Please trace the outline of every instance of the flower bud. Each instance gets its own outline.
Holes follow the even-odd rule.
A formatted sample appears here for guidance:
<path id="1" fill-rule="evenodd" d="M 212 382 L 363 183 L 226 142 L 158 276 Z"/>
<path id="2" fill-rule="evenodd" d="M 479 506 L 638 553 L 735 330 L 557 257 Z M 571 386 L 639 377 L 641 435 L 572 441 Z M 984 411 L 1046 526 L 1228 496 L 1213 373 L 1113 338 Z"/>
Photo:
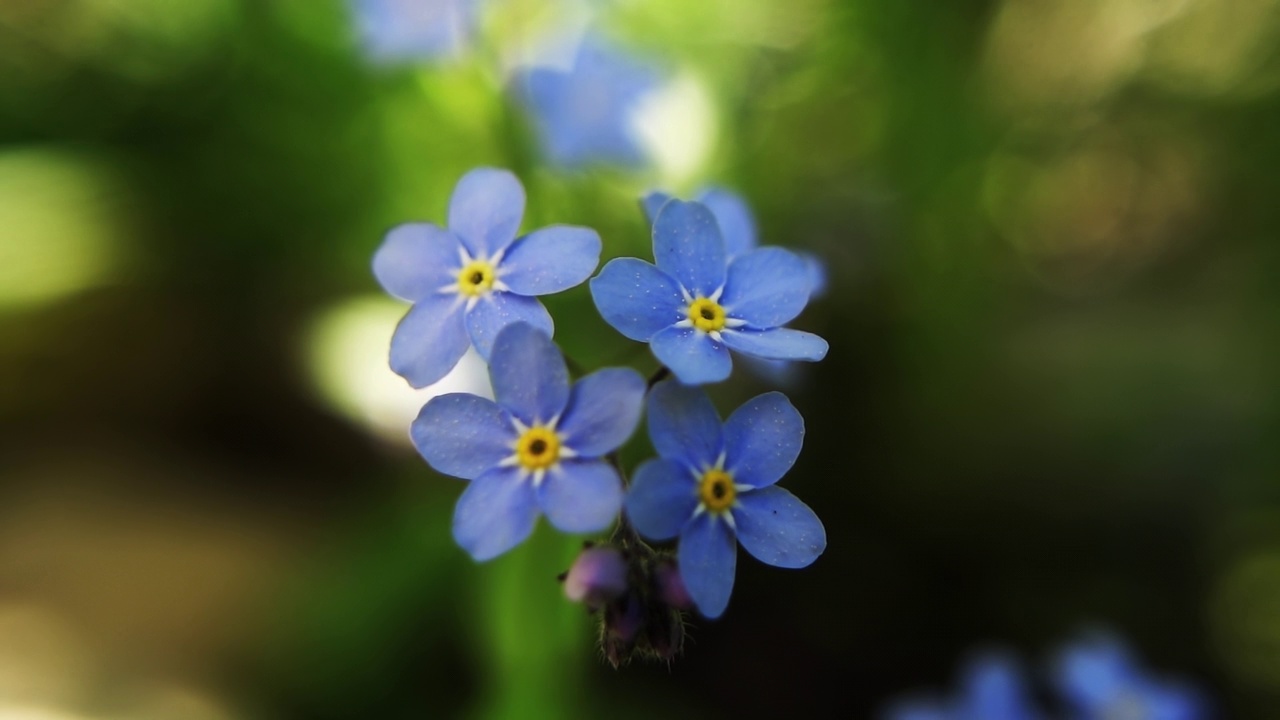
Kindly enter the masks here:
<path id="1" fill-rule="evenodd" d="M 690 610 L 694 607 L 674 560 L 667 559 L 658 563 L 654 573 L 654 579 L 660 599 L 667 605 L 678 610 Z"/>
<path id="2" fill-rule="evenodd" d="M 636 593 L 629 593 L 607 604 L 605 608 L 602 621 L 600 644 L 606 658 L 615 669 L 630 660 L 645 624 L 642 602 Z"/>
<path id="3" fill-rule="evenodd" d="M 626 593 L 628 568 L 620 551 L 611 547 L 593 547 L 584 550 L 575 561 L 564 580 L 564 592 L 569 599 L 576 602 L 583 602 L 590 610 L 595 610 Z"/>
<path id="4" fill-rule="evenodd" d="M 570 600 L 582 602 L 599 619 L 599 646 L 606 661 L 616 668 L 635 659 L 670 661 L 682 651 L 685 635 L 683 610 L 692 608 L 693 604 L 681 579 L 675 560 L 669 553 L 657 552 L 642 542 L 624 539 L 616 544 L 587 546 L 575 561 L 571 569 L 561 576 L 565 594 Z"/>

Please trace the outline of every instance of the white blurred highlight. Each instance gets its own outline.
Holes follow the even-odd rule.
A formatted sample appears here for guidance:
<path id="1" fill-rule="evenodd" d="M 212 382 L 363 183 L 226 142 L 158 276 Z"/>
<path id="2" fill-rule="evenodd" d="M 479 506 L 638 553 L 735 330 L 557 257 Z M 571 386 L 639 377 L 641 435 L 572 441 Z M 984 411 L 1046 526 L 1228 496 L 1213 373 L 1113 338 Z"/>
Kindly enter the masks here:
<path id="1" fill-rule="evenodd" d="M 717 138 L 716 111 L 710 95 L 701 81 L 692 75 L 685 73 L 642 98 L 632 121 L 632 130 L 647 153 L 652 159 L 660 175 L 660 184 L 669 187 L 682 186 L 697 179 L 709 160 Z"/>
<path id="2" fill-rule="evenodd" d="M 445 379 L 425 388 L 415 390 L 389 368 L 389 346 L 394 329 L 409 308 L 405 304 L 379 296 L 362 296 L 341 303 L 323 312 L 314 323 L 308 347 L 310 369 L 317 387 L 332 407 L 379 437 L 399 444 L 408 445 L 410 424 L 428 400 L 438 395 L 456 392 L 465 392 L 493 398 L 486 365 L 472 347 Z"/>
<path id="3" fill-rule="evenodd" d="M 53 703 L 82 701 L 93 677 L 94 667 L 91 650 L 66 620 L 52 611 L 36 605 L 11 604 L 0 606 L 0 719 L 50 717 L 70 717 L 44 708 Z"/>
<path id="4" fill-rule="evenodd" d="M 7 705 L 0 702 L 0 720 L 98 720 L 97 717 L 46 707 Z"/>

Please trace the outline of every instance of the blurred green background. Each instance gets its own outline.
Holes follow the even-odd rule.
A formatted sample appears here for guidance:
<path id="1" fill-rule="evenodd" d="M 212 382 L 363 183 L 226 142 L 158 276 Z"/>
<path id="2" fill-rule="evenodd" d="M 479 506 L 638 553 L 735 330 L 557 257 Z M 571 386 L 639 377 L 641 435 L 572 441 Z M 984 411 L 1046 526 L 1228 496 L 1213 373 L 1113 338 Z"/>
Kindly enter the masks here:
<path id="1" fill-rule="evenodd" d="M 1152 667 L 1199 683 L 1227 718 L 1275 718 L 1280 704 L 1280 321 L 1280 3 L 1275 0 L 626 0 L 568 3 L 492 0 L 471 49 L 452 59 L 390 66 L 368 62 L 339 0 L 0 0 L 0 717 L 27 719 L 412 718 L 866 716 L 908 689 L 948 686 L 961 657 L 988 642 L 1015 649 L 1036 672 L 1055 646 L 1083 627 L 1101 625 L 1123 634 Z M 423 401 L 385 368 L 387 339 L 404 307 L 380 294 L 368 264 L 386 229 L 405 220 L 443 221 L 452 184 L 475 165 L 513 167 L 529 190 L 526 230 L 559 221 L 597 228 L 608 256 L 648 254 L 638 195 L 655 186 L 686 194 L 708 182 L 740 190 L 756 208 L 764 242 L 814 251 L 827 261 L 832 287 L 797 324 L 831 340 L 828 360 L 794 375 L 786 390 L 807 421 L 807 446 L 785 483 L 826 521 L 830 547 L 811 569 L 786 572 L 743 559 L 729 613 L 718 623 L 694 622 L 684 656 L 670 666 L 607 667 L 593 645 L 593 623 L 554 582 L 581 542 L 546 529 L 508 557 L 477 567 L 450 541 L 449 518 L 461 484 L 433 474 L 407 443 L 407 424 Z M 507 90 L 507 73 L 535 38 L 585 17 L 671 78 L 663 113 L 651 126 L 652 166 L 560 171 L 541 162 L 528 119 Z M 607 329 L 580 287 L 549 300 L 563 348 L 586 366 L 623 362 L 652 371 L 648 352 Z M 715 393 L 722 413 L 771 384 L 742 372 Z"/>

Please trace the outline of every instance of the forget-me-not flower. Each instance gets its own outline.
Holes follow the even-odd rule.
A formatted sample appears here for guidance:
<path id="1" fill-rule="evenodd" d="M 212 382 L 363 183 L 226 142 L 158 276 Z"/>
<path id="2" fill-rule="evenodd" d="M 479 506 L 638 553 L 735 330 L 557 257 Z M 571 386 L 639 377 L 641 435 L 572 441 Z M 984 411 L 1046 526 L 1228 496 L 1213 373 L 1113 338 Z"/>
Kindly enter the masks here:
<path id="1" fill-rule="evenodd" d="M 660 457 L 643 463 L 637 470 L 625 503 L 626 514 L 638 532 L 656 541 L 680 537 L 677 554 L 679 571 L 688 594 L 702 614 L 711 619 L 720 616 L 727 606 L 734 582 L 738 542 L 758 560 L 777 567 L 798 568 L 811 564 L 826 548 L 826 534 L 822 523 L 808 506 L 775 483 L 790 469 L 800 452 L 804 430 L 802 417 L 781 392 L 766 393 L 747 402 L 722 423 L 704 391 L 669 380 L 655 386 L 649 396 L 648 424 L 651 440 Z"/>
<path id="2" fill-rule="evenodd" d="M 719 187 L 706 187 L 697 194 L 695 199 L 708 207 L 717 220 L 725 243 L 727 256 L 730 260 L 758 247 L 758 231 L 754 214 L 745 199 L 738 193 Z M 825 265 L 815 254 L 800 251 L 796 252 L 806 261 L 810 287 L 810 300 L 816 299 L 825 293 L 827 282 Z M 655 221 L 661 207 L 674 197 L 661 191 L 653 191 L 641 198 L 641 204 L 651 227 Z"/>
<path id="3" fill-rule="evenodd" d="M 1200 694 L 1183 684 L 1150 675 L 1139 666 L 1122 643 L 1112 636 L 1095 635 L 1068 646 L 1057 657 L 1054 668 L 1055 684 L 1073 712 L 1072 717 L 1087 720 L 1133 719 L 1138 720 L 1201 720 L 1210 716 Z"/>
<path id="4" fill-rule="evenodd" d="M 366 53 L 375 60 L 381 62 L 393 62 L 442 59 L 454 56 L 464 49 L 476 31 L 483 0 L 350 0 L 359 36 Z"/>
<path id="5" fill-rule="evenodd" d="M 653 354 L 683 382 L 693 384 L 723 381 L 731 372 L 729 349 L 751 356 L 775 360 L 821 360 L 829 349 L 826 341 L 814 334 L 780 327 L 800 314 L 809 299 L 810 282 L 805 262 L 794 253 L 774 247 L 752 249 L 730 259 L 718 222 L 706 204 L 676 200 L 665 202 L 653 225 L 653 251 L 657 266 L 632 257 L 611 260 L 589 284 L 599 312 L 609 324 L 630 339 L 650 343 Z"/>
<path id="6" fill-rule="evenodd" d="M 607 368 L 588 375 L 570 387 L 564 357 L 546 333 L 524 322 L 505 327 L 494 343 L 489 367 L 496 401 L 461 393 L 441 395 L 429 401 L 411 427 L 411 437 L 418 450 L 436 471 L 471 481 L 454 508 L 453 532 L 456 542 L 477 560 L 493 559 L 521 542 L 531 533 L 540 512 L 558 529 L 575 534 L 604 530 L 615 520 L 623 501 L 623 486 L 617 470 L 603 457 L 626 441 L 639 421 L 646 383 L 633 369 Z"/>
<path id="7" fill-rule="evenodd" d="M 486 361 L 500 329 L 518 321 L 528 323 L 551 335 L 554 323 L 545 308 L 534 296 L 559 292 L 584 282 L 597 267 L 601 246 L 599 235 L 589 228 L 555 225 L 516 238 L 525 205 L 525 193 L 518 179 L 508 171 L 481 167 L 466 174 L 457 185 L 450 201 L 447 229 L 428 223 L 403 224 L 390 231 L 373 259 L 373 272 L 386 291 L 414 304 L 393 335 L 390 353 L 390 367 L 415 387 L 425 387 L 445 377 L 472 344 Z"/>
<path id="8" fill-rule="evenodd" d="M 965 667 L 959 691 L 954 697 L 945 699 L 927 698 L 908 698 L 892 704 L 880 717 L 884 720 L 1038 720 L 1044 716 L 1036 710 L 1030 700 L 1025 680 L 1018 665 L 1013 659 L 1002 654 L 990 653 L 975 658 Z"/>
<path id="9" fill-rule="evenodd" d="M 598 36 L 590 35 L 581 41 L 570 69 L 532 68 L 517 76 L 515 88 L 530 112 L 547 159 L 558 166 L 574 167 L 596 162 L 633 166 L 643 164 L 644 158 L 634 126 L 640 104 L 646 95 L 658 87 L 660 76 L 654 68 L 626 54 Z"/>

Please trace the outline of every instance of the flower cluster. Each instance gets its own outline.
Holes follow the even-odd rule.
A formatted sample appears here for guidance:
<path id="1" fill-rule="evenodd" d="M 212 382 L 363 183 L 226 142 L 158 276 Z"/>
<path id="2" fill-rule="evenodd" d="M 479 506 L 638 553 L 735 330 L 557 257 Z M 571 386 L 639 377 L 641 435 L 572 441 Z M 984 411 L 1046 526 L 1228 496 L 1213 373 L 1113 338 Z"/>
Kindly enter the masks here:
<path id="1" fill-rule="evenodd" d="M 1146 672 L 1129 653 L 1123 643 L 1113 636 L 1099 634 L 1087 636 L 1064 647 L 1054 659 L 1050 679 L 1067 717 L 1089 720 L 1206 720 L 1212 716 L 1207 705 L 1196 691 L 1182 683 L 1161 678 Z M 963 671 L 959 692 L 951 698 L 908 698 L 891 705 L 882 716 L 884 720 L 1039 720 L 1063 715 L 1047 715 L 1038 709 L 1019 665 L 1012 657 L 1001 653 L 988 653 L 971 659 Z"/>
<path id="2" fill-rule="evenodd" d="M 415 222 L 391 229 L 373 260 L 374 275 L 388 292 L 413 303 L 391 340 L 390 367 L 419 388 L 442 379 L 471 345 L 488 363 L 494 400 L 459 392 L 430 399 L 412 425 L 410 438 L 435 471 L 468 481 L 453 514 L 453 539 L 478 562 L 499 556 L 528 538 L 540 516 L 563 533 L 599 533 L 613 528 L 610 538 L 589 547 L 564 577 L 565 594 L 602 614 L 601 648 L 615 666 L 638 654 L 670 659 L 681 647 L 685 609 L 716 619 L 725 611 L 732 593 L 739 543 L 755 558 L 778 568 L 802 568 L 813 562 L 826 548 L 825 527 L 809 507 L 777 484 L 799 458 L 805 421 L 785 396 L 773 391 L 751 399 L 723 420 L 700 384 L 723 381 L 731 374 L 730 350 L 744 356 L 778 360 L 820 360 L 828 345 L 816 335 L 784 327 L 801 313 L 815 287 L 811 262 L 785 249 L 742 242 L 741 226 L 726 216 L 734 241 L 727 241 L 718 212 L 708 204 L 665 198 L 653 216 L 653 263 L 633 258 L 612 259 L 590 282 L 591 296 L 604 319 L 625 337 L 648 344 L 660 364 L 648 382 L 632 368 L 604 368 L 571 381 L 566 359 L 553 340 L 553 320 L 536 297 L 580 285 L 596 270 L 602 245 L 596 232 L 582 227 L 556 226 L 518 235 L 526 197 L 519 181 L 507 171 L 480 168 L 461 178 L 450 201 L 447 227 Z M 647 407 L 647 434 L 658 456 L 640 463 L 629 482 L 617 451 L 630 439 Z M 649 544 L 678 540 L 674 549 Z"/>

